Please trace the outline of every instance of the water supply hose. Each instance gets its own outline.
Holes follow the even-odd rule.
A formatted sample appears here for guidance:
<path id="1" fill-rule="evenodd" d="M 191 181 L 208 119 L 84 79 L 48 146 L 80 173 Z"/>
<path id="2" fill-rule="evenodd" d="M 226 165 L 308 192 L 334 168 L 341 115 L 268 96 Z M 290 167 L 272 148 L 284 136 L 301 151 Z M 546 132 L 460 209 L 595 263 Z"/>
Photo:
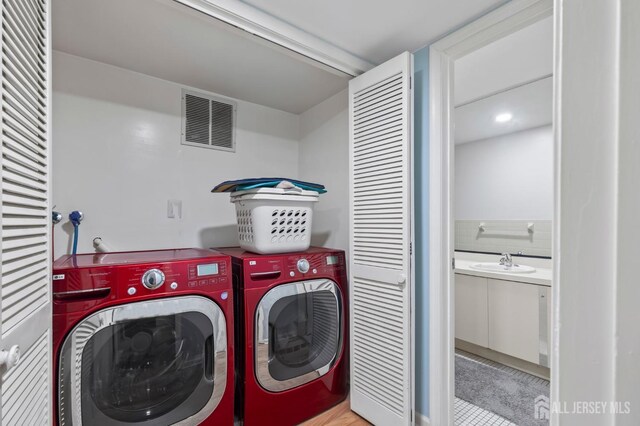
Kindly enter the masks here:
<path id="1" fill-rule="evenodd" d="M 83 219 L 83 213 L 79 211 L 72 211 L 69 215 L 69 219 L 72 224 L 74 228 L 73 242 L 72 251 L 72 255 L 76 255 L 77 251 L 78 238 L 79 232 L 79 227 L 80 223 Z"/>

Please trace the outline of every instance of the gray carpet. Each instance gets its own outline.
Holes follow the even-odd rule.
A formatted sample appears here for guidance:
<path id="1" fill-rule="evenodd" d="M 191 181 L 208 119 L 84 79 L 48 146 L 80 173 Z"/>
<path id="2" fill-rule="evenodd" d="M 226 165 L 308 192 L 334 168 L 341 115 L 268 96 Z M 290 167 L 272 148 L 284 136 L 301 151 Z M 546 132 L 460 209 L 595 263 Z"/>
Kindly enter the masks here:
<path id="1" fill-rule="evenodd" d="M 547 383 L 541 383 L 517 376 L 510 372 L 500 370 L 494 367 L 472 360 L 460 355 L 455 355 L 455 393 L 457 397 L 499 415 L 520 426 L 541 426 L 549 424 L 548 420 L 539 420 L 534 417 L 534 399 L 540 395 L 549 396 L 549 387 Z"/>

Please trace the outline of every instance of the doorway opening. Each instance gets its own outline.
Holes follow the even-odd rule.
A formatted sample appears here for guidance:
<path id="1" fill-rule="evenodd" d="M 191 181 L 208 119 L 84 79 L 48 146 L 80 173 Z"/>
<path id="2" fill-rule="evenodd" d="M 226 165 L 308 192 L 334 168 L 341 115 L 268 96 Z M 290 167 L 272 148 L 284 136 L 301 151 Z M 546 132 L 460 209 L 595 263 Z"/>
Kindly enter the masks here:
<path id="1" fill-rule="evenodd" d="M 551 1 L 513 1 L 434 44 L 430 50 L 430 329 L 431 423 L 436 424 L 499 424 L 538 425 L 548 424 L 551 372 L 553 298 L 552 293 L 552 221 L 554 213 L 553 58 L 553 22 Z"/>

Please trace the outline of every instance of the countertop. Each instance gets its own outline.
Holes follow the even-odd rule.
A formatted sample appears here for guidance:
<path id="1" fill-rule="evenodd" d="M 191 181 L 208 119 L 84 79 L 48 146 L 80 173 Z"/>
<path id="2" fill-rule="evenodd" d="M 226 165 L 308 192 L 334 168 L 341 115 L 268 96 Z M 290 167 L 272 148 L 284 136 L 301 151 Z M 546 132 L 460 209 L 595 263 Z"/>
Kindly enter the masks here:
<path id="1" fill-rule="evenodd" d="M 529 259 L 525 257 L 513 257 L 514 263 L 535 267 L 536 271 L 531 273 L 515 273 L 487 271 L 472 269 L 470 265 L 480 262 L 498 262 L 501 256 L 456 252 L 455 257 L 455 273 L 460 274 L 526 283 L 551 287 L 552 285 L 552 269 L 546 266 L 551 266 L 551 261 L 546 259 L 541 262 L 539 259 Z"/>

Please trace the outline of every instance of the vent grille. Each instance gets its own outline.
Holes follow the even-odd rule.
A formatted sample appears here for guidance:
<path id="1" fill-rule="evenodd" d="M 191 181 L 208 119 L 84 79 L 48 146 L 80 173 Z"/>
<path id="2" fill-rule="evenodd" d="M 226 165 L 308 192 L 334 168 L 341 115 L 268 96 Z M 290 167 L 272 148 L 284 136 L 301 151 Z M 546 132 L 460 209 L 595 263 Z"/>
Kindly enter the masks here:
<path id="1" fill-rule="evenodd" d="M 183 121 L 182 144 L 231 151 L 235 151 L 235 123 L 236 103 L 200 93 L 183 91 Z"/>
<path id="2" fill-rule="evenodd" d="M 186 123 L 185 139 L 187 142 L 208 145 L 210 137 L 210 100 L 187 94 L 185 97 L 185 125 Z"/>

